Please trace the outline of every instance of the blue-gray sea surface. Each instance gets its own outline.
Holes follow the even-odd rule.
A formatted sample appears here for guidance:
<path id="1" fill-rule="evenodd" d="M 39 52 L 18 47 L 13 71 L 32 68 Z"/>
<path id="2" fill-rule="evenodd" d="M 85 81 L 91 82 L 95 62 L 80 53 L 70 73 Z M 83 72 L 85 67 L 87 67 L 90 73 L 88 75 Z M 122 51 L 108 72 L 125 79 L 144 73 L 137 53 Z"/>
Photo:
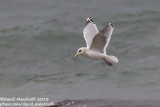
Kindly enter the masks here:
<path id="1" fill-rule="evenodd" d="M 0 96 L 9 97 L 47 97 L 56 102 L 67 99 L 84 99 L 88 98 L 93 99 L 97 98 L 141 100 L 160 100 L 160 0 L 78 0 L 11 0 L 1 0 L 0 3 Z M 101 29 L 110 22 L 114 22 L 115 28 L 109 45 L 107 49 L 107 54 L 117 56 L 120 62 L 112 67 L 106 65 L 104 61 L 90 59 L 82 56 L 80 56 L 76 59 L 73 57 L 79 47 L 86 46 L 83 36 L 83 30 L 86 20 L 89 16 L 93 17 L 99 30 Z"/>

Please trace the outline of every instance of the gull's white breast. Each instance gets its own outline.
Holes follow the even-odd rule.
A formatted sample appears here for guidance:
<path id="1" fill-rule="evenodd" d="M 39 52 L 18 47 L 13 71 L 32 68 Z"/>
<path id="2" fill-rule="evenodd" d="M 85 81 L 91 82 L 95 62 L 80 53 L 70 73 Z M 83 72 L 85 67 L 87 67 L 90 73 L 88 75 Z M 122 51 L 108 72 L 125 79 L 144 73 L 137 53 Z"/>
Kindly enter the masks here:
<path id="1" fill-rule="evenodd" d="M 102 53 L 94 50 L 91 50 L 91 49 L 87 51 L 85 55 L 86 56 L 93 59 L 100 60 L 104 58 L 106 56 Z"/>

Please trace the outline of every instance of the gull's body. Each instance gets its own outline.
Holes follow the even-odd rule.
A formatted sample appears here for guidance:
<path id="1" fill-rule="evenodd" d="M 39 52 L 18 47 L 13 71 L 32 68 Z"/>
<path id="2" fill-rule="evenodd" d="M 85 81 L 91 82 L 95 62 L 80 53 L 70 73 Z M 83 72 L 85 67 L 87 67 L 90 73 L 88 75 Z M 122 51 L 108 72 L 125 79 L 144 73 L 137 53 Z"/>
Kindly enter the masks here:
<path id="1" fill-rule="evenodd" d="M 78 56 L 79 54 L 93 59 L 100 60 L 104 60 L 108 65 L 112 66 L 112 65 L 111 61 L 112 62 L 118 63 L 118 59 L 114 56 L 112 56 L 106 55 L 106 49 L 108 45 L 114 28 L 113 29 L 113 25 L 114 24 L 110 23 L 99 32 L 98 31 L 97 27 L 96 27 L 95 23 L 92 18 L 89 17 L 87 20 L 86 25 L 83 31 L 84 36 L 87 46 L 88 47 L 83 47 L 79 48 L 76 55 L 74 56 Z"/>

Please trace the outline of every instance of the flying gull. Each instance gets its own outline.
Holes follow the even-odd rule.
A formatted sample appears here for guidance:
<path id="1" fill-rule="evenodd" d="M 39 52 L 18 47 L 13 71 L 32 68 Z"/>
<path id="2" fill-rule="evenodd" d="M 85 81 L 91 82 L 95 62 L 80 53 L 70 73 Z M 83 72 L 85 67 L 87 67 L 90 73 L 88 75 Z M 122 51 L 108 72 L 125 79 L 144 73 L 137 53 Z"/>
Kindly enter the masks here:
<path id="1" fill-rule="evenodd" d="M 79 48 L 76 54 L 75 55 L 76 58 L 78 55 L 82 55 L 93 59 L 99 60 L 103 60 L 110 66 L 112 66 L 112 62 L 118 63 L 118 61 L 117 57 L 110 55 L 106 55 L 106 49 L 109 43 L 114 27 L 113 23 L 111 22 L 106 26 L 99 32 L 98 31 L 98 30 L 94 21 L 90 16 L 88 19 L 87 17 L 86 25 L 83 31 L 83 35 L 86 42 L 87 47 L 83 47 Z"/>

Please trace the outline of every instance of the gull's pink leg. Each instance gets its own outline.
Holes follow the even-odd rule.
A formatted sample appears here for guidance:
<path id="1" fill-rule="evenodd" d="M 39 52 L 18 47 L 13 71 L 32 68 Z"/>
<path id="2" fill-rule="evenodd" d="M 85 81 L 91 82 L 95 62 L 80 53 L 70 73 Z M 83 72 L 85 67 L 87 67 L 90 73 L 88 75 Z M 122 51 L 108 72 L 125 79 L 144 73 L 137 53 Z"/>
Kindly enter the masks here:
<path id="1" fill-rule="evenodd" d="M 112 66 L 113 66 L 113 64 L 109 62 L 104 59 L 104 61 L 105 61 L 107 65 Z"/>

